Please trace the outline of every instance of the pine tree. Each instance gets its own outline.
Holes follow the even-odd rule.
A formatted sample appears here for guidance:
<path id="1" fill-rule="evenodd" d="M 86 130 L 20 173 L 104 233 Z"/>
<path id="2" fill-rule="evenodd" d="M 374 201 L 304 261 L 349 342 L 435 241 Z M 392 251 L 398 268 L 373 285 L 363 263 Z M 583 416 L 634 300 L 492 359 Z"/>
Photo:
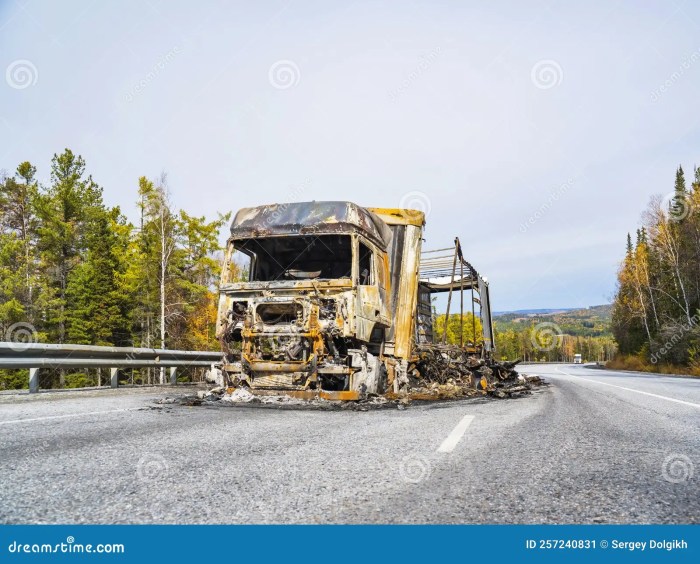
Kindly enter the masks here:
<path id="1" fill-rule="evenodd" d="M 83 158 L 67 149 L 62 154 L 53 156 L 51 168 L 51 186 L 38 199 L 37 211 L 42 224 L 39 229 L 42 266 L 48 274 L 53 299 L 50 308 L 48 323 L 51 327 L 53 340 L 60 343 L 66 342 L 67 333 L 66 318 L 66 294 L 70 273 L 81 261 L 82 255 L 86 249 L 86 226 L 89 208 L 102 206 L 102 191 L 93 181 L 91 177 L 84 178 L 85 164 Z"/>
<path id="2" fill-rule="evenodd" d="M 7 235 L 13 235 L 16 240 L 21 247 L 21 255 L 17 256 L 11 263 L 7 263 L 13 269 L 12 278 L 21 276 L 22 281 L 17 283 L 14 297 L 18 300 L 22 307 L 23 322 L 34 324 L 34 305 L 38 283 L 36 248 L 39 224 L 35 209 L 38 192 L 38 185 L 35 179 L 36 168 L 27 161 L 18 165 L 15 177 L 7 178 L 0 183 L 0 231 Z"/>
<path id="3" fill-rule="evenodd" d="M 66 293 L 68 338 L 70 342 L 97 345 L 123 345 L 129 343 L 129 331 L 122 300 L 119 276 L 125 269 L 125 265 L 121 263 L 118 251 L 119 233 L 115 228 L 115 224 L 126 222 L 117 208 L 110 210 L 97 207 L 87 212 L 88 219 L 86 227 L 86 243 L 87 249 L 85 258 L 70 274 Z"/>
<path id="4" fill-rule="evenodd" d="M 628 231 L 627 238 L 627 243 L 626 252 L 627 258 L 631 256 L 633 252 L 633 247 L 630 233 Z"/>
<path id="5" fill-rule="evenodd" d="M 677 220 L 681 220 L 685 218 L 686 214 L 687 198 L 687 193 L 684 172 L 681 165 L 677 168 L 674 189 L 674 195 L 670 207 L 670 215 Z"/>

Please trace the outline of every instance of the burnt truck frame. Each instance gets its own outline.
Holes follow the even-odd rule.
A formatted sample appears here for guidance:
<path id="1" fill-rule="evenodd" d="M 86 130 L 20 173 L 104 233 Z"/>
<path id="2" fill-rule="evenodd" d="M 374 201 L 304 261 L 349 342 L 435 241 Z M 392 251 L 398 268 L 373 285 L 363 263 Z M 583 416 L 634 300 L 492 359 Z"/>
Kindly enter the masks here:
<path id="1" fill-rule="evenodd" d="M 428 252 L 421 263 L 421 249 L 425 217 L 421 211 L 404 209 L 365 208 L 350 202 L 306 202 L 260 206 L 239 210 L 232 223 L 221 278 L 216 335 L 222 344 L 223 362 L 217 368 L 226 386 L 245 386 L 258 395 L 285 393 L 300 398 L 358 400 L 369 394 L 402 393 L 412 374 L 419 377 L 420 355 L 428 350 L 440 354 L 466 353 L 484 359 L 493 353 L 493 339 L 487 282 L 464 260 L 458 238 L 446 256 Z M 439 292 L 448 292 L 448 319 L 453 292 L 459 292 L 462 314 L 465 292 L 470 292 L 472 313 L 477 302 L 484 332 L 459 346 L 446 344 L 446 326 L 441 340 L 433 334 L 432 296 Z M 248 257 L 246 281 L 236 280 L 240 265 L 233 261 L 236 251 Z"/>

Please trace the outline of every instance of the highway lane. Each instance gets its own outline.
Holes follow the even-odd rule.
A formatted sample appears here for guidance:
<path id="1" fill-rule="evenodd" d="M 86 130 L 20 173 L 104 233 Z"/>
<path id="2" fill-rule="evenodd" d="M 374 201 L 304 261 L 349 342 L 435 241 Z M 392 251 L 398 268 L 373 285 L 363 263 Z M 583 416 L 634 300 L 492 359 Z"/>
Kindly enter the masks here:
<path id="1" fill-rule="evenodd" d="M 521 372 L 540 374 L 551 384 L 515 401 L 484 399 L 409 406 L 407 410 L 333 411 L 289 410 L 254 407 L 211 408 L 153 404 L 153 400 L 173 393 L 172 389 L 129 389 L 0 396 L 0 523 L 335 523 L 686 523 L 699 521 L 700 439 L 700 380 L 597 370 L 575 365 L 522 366 Z"/>

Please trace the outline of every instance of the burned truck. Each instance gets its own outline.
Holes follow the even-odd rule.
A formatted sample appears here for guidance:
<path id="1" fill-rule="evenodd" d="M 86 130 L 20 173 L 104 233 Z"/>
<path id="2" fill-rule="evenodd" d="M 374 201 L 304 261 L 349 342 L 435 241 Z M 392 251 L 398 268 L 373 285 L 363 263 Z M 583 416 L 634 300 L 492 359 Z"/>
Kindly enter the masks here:
<path id="1" fill-rule="evenodd" d="M 488 284 L 464 258 L 458 238 L 453 247 L 422 252 L 425 217 L 420 210 L 368 208 L 350 202 L 331 201 L 267 205 L 239 210 L 232 222 L 220 287 L 217 332 L 224 353 L 220 371 L 228 387 L 244 387 L 257 395 L 287 394 L 300 398 L 321 398 L 333 400 L 357 400 L 372 394 L 402 394 L 416 381 L 445 378 L 434 373 L 436 363 L 448 369 L 487 367 L 494 350 Z M 440 293 L 447 294 L 447 310 L 442 333 L 437 331 L 433 297 Z M 459 342 L 447 343 L 448 321 L 456 316 L 456 296 L 459 296 Z M 465 327 L 464 296 L 470 297 L 472 333 Z"/>

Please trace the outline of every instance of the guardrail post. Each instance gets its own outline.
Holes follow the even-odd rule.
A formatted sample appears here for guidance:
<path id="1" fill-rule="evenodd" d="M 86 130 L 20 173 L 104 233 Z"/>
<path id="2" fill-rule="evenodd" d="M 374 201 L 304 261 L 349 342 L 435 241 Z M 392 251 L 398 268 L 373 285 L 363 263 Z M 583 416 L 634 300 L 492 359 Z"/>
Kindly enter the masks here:
<path id="1" fill-rule="evenodd" d="M 113 388 L 117 388 L 118 386 L 118 375 L 119 369 L 114 367 L 110 368 L 111 383 L 111 387 Z"/>
<path id="2" fill-rule="evenodd" d="M 29 393 L 37 393 L 39 390 L 38 368 L 29 368 Z"/>
<path id="3" fill-rule="evenodd" d="M 169 368 L 170 374 L 170 381 L 171 385 L 176 385 L 177 383 L 177 376 L 176 371 L 177 373 L 177 367 L 173 366 Z"/>

